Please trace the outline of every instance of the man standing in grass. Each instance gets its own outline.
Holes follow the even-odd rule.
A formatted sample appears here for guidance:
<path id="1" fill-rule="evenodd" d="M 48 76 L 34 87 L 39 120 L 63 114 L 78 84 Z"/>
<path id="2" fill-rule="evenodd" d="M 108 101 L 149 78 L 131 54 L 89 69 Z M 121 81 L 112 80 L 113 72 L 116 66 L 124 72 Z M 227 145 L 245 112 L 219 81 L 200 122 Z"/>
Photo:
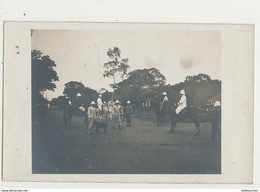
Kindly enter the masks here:
<path id="1" fill-rule="evenodd" d="M 122 129 L 121 126 L 121 108 L 120 103 L 117 99 L 114 106 L 113 115 L 114 113 L 114 123 L 113 128 L 114 130 L 116 125 L 117 126 L 118 124 L 118 128 L 121 129 Z"/>
<path id="2" fill-rule="evenodd" d="M 128 99 L 127 104 L 127 106 L 125 108 L 125 115 L 127 124 L 126 127 L 129 127 L 127 126 L 131 127 L 131 116 L 133 113 L 133 109 L 130 101 Z"/>
<path id="3" fill-rule="evenodd" d="M 91 103 L 91 106 L 89 107 L 87 112 L 88 116 L 88 134 L 93 134 L 93 125 L 96 118 L 96 111 L 97 109 L 95 107 L 95 103 L 93 100 Z"/>
<path id="4" fill-rule="evenodd" d="M 218 138 L 220 141 L 221 137 L 221 105 L 220 101 L 216 101 L 214 104 L 214 106 L 211 112 L 211 120 L 212 124 L 211 137 L 211 141 L 216 141 Z"/>

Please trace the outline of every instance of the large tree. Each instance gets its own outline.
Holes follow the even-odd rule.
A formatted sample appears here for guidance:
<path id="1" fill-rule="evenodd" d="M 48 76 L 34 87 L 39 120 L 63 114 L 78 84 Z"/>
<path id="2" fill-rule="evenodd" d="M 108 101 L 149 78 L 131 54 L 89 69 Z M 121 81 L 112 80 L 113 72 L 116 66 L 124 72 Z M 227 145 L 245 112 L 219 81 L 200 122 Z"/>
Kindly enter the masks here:
<path id="1" fill-rule="evenodd" d="M 127 58 L 122 58 L 121 60 L 121 52 L 119 48 L 117 47 L 112 48 L 114 49 L 109 49 L 107 52 L 107 54 L 110 60 L 108 62 L 104 63 L 104 66 L 105 70 L 103 76 L 106 77 L 112 78 L 113 82 L 110 86 L 115 90 L 116 86 L 116 80 L 119 76 L 122 80 L 127 74 L 127 72 L 130 67 L 128 64 L 129 59 Z M 113 100 L 113 95 L 112 98 Z"/>
<path id="2" fill-rule="evenodd" d="M 56 89 L 55 81 L 58 81 L 59 79 L 55 70 L 56 65 L 54 61 L 50 59 L 51 58 L 47 55 L 43 56 L 43 54 L 41 51 L 37 50 L 33 50 L 31 53 L 32 71 L 32 85 L 33 91 L 39 93 L 48 90 L 54 91 L 55 87 Z"/>
<path id="3" fill-rule="evenodd" d="M 117 87 L 115 91 L 115 97 L 119 98 L 122 102 L 127 102 L 125 101 L 130 100 L 137 105 L 140 106 L 142 102 L 142 100 L 145 100 L 145 97 L 150 96 L 150 97 L 158 92 L 161 87 L 165 85 L 165 76 L 161 74 L 159 70 L 155 68 L 151 68 L 149 69 L 138 69 L 128 73 L 128 77 L 122 81 L 117 84 Z"/>
<path id="4" fill-rule="evenodd" d="M 149 69 L 138 69 L 128 73 L 128 78 L 124 80 L 117 84 L 117 87 L 121 87 L 130 86 L 135 87 L 133 86 L 138 86 L 144 89 L 149 89 L 159 87 L 165 85 L 165 80 L 166 82 L 165 76 L 162 74 L 161 74 L 159 70 L 155 68 L 151 68 Z"/>
<path id="5" fill-rule="evenodd" d="M 71 81 L 67 83 L 66 82 L 63 93 L 65 97 L 66 97 L 71 101 L 73 105 L 78 106 L 82 105 L 86 107 L 90 105 L 91 101 L 95 101 L 97 98 L 97 91 L 85 86 L 83 83 L 75 81 Z"/>
<path id="6" fill-rule="evenodd" d="M 201 106 L 205 104 L 206 104 L 207 100 L 216 95 L 220 93 L 221 93 L 221 81 L 217 80 L 212 80 L 210 76 L 206 74 L 197 74 L 199 75 L 187 76 L 185 80 L 185 81 L 174 85 L 175 90 L 180 91 L 181 89 L 185 89 L 188 100 L 189 105 Z"/>
<path id="7" fill-rule="evenodd" d="M 76 98 L 78 94 L 82 94 L 83 91 L 85 87 L 83 83 L 75 81 L 71 81 L 69 82 L 64 85 L 64 89 L 63 94 L 70 99 L 72 99 Z"/>
<path id="8" fill-rule="evenodd" d="M 68 103 L 68 99 L 64 96 L 58 96 L 57 98 L 53 98 L 50 103 L 52 104 L 50 105 L 55 105 L 61 107 L 59 108 L 64 109 Z"/>
<path id="9" fill-rule="evenodd" d="M 55 81 L 58 81 L 59 79 L 55 70 L 56 65 L 54 61 L 47 55 L 43 55 L 42 51 L 37 50 L 33 50 L 31 53 L 32 78 L 32 101 L 33 119 L 35 120 L 39 120 L 44 114 L 47 108 L 48 101 L 43 97 L 43 93 L 48 90 L 52 91 L 56 88 Z"/>

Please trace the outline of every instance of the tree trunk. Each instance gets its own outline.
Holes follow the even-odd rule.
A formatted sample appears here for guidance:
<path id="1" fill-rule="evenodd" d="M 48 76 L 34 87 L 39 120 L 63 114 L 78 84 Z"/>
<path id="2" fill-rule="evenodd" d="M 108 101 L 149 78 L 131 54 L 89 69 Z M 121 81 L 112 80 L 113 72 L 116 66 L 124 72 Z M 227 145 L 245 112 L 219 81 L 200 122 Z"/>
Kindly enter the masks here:
<path id="1" fill-rule="evenodd" d="M 114 95 L 115 87 L 114 89 L 115 83 L 115 77 L 113 75 L 113 87 L 112 98 L 112 102 L 114 102 Z"/>

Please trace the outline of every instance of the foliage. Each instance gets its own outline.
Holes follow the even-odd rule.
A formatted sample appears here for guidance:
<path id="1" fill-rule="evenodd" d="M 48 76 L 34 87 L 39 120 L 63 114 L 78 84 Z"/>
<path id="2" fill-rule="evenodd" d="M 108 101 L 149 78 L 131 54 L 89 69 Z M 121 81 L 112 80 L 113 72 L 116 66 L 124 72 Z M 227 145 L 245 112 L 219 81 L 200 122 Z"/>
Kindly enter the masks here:
<path id="1" fill-rule="evenodd" d="M 31 53 L 32 78 L 32 106 L 33 120 L 39 121 L 44 115 L 48 107 L 48 105 L 47 107 L 48 102 L 43 96 L 43 92 L 47 90 L 51 90 L 52 92 L 56 88 L 55 81 L 58 81 L 59 79 L 55 70 L 54 69 L 56 66 L 55 62 L 47 55 L 43 56 L 42 52 L 38 50 L 33 50 Z"/>
<path id="2" fill-rule="evenodd" d="M 117 84 L 117 87 L 121 87 L 123 88 L 128 86 L 133 87 L 139 87 L 143 89 L 149 89 L 159 87 L 164 85 L 165 83 L 165 76 L 161 74 L 159 70 L 154 68 L 150 68 L 152 69 L 138 69 L 128 73 L 128 78 Z"/>
<path id="3" fill-rule="evenodd" d="M 56 66 L 55 62 L 53 60 L 52 61 L 48 55 L 43 56 L 42 54 L 43 53 L 38 50 L 34 50 L 31 52 L 32 72 L 32 87 L 34 92 L 39 93 L 43 91 L 49 90 L 54 91 L 54 90 L 56 87 L 56 86 L 54 82 L 59 80 L 59 79 L 55 70 L 54 69 Z"/>
<path id="4" fill-rule="evenodd" d="M 120 76 L 122 80 L 127 74 L 127 70 L 131 67 L 128 64 L 128 60 L 130 59 L 126 58 L 120 59 L 121 57 L 121 52 L 119 48 L 117 47 L 112 48 L 114 49 L 109 49 L 107 52 L 107 54 L 110 60 L 106 63 L 104 65 L 105 70 L 103 76 L 106 77 L 112 77 L 113 81 L 113 83 L 111 86 L 114 90 L 115 88 L 116 83 L 116 79 L 119 75 Z"/>
<path id="5" fill-rule="evenodd" d="M 205 105 L 210 98 L 220 93 L 221 93 L 221 81 L 217 80 L 213 80 L 206 74 L 200 74 L 192 76 L 187 76 L 184 82 L 181 82 L 172 86 L 173 89 L 179 93 L 181 91 L 180 90 L 184 89 L 186 93 L 188 105 L 201 106 Z"/>
<path id="6" fill-rule="evenodd" d="M 59 108 L 64 109 L 68 103 L 68 99 L 64 96 L 60 96 L 56 98 L 53 98 L 50 103 L 52 104 L 50 105 L 55 105 L 61 107 Z"/>
<path id="7" fill-rule="evenodd" d="M 73 105 L 77 107 L 82 106 L 86 108 L 86 107 L 90 106 L 91 101 L 95 101 L 97 98 L 97 91 L 85 86 L 83 83 L 75 81 L 70 81 L 64 85 L 64 90 L 63 92 L 64 96 L 60 96 L 57 98 L 53 100 L 54 104 L 59 105 L 57 106 L 64 107 L 68 102 L 69 99 Z"/>
<path id="8" fill-rule="evenodd" d="M 72 99 L 76 98 L 78 93 L 82 94 L 83 91 L 85 87 L 83 83 L 75 81 L 71 81 L 67 83 L 63 86 L 65 86 L 64 89 L 63 94 L 69 98 Z"/>
<path id="9" fill-rule="evenodd" d="M 110 101 L 112 98 L 112 93 L 108 91 L 106 91 L 106 92 L 102 94 L 102 100 L 106 102 Z"/>
<path id="10" fill-rule="evenodd" d="M 140 106 L 145 96 L 155 94 L 157 90 L 161 87 L 165 85 L 165 76 L 161 74 L 159 70 L 154 68 L 149 68 L 151 69 L 138 69 L 128 73 L 128 78 L 124 80 L 117 84 L 117 87 L 115 91 L 115 97 L 121 100 L 124 104 L 127 100 L 131 100 L 131 102 L 138 106 Z"/>

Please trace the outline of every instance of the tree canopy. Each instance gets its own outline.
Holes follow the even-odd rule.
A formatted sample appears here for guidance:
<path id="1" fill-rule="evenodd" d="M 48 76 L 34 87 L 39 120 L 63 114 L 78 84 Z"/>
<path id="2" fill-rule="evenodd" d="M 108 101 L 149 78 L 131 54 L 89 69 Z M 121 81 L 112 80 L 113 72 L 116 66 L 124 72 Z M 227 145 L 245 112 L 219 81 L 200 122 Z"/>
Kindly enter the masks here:
<path id="1" fill-rule="evenodd" d="M 48 107 L 47 106 L 48 102 L 43 96 L 43 92 L 48 90 L 53 91 L 54 91 L 56 87 L 55 82 L 59 80 L 59 79 L 55 70 L 56 65 L 54 61 L 50 59 L 51 58 L 47 55 L 43 56 L 42 52 L 38 50 L 35 50 L 31 51 L 31 56 L 32 78 L 32 108 L 33 120 L 36 121 L 40 120 L 44 115 Z"/>
<path id="2" fill-rule="evenodd" d="M 160 87 L 165 85 L 165 76 L 161 74 L 159 70 L 154 68 L 149 68 L 151 69 L 138 69 L 128 73 L 128 77 L 116 85 L 115 96 L 115 97 L 119 99 L 123 102 L 126 102 L 127 100 L 131 100 L 131 102 L 135 104 L 140 106 L 142 101 L 146 94 L 147 95 L 155 94 L 156 92 Z"/>
<path id="3" fill-rule="evenodd" d="M 200 106 L 206 104 L 207 100 L 221 92 L 221 81 L 217 80 L 212 80 L 210 76 L 206 74 L 199 74 L 197 75 L 191 76 L 187 76 L 184 82 L 180 82 L 180 83 L 174 85 L 175 90 L 178 92 L 182 89 L 184 89 L 188 98 L 188 101 L 190 105 Z"/>
<path id="4" fill-rule="evenodd" d="M 139 87 L 143 89 L 152 89 L 157 87 L 164 86 L 166 81 L 165 76 L 161 74 L 159 70 L 155 68 L 152 68 L 148 69 L 138 69 L 128 73 L 128 78 L 124 80 L 117 84 L 117 87 L 121 88 L 125 89 L 124 88 L 128 86 L 133 87 Z"/>
<path id="5" fill-rule="evenodd" d="M 55 81 L 59 81 L 59 76 L 58 78 L 57 73 L 54 69 L 56 66 L 55 62 L 53 60 L 52 61 L 48 55 L 43 56 L 43 54 L 41 51 L 37 50 L 33 50 L 31 53 L 32 67 L 32 76 L 33 82 L 32 80 L 33 91 L 39 93 L 43 91 L 49 90 L 54 91 L 55 87 L 56 89 Z"/>
<path id="6" fill-rule="evenodd" d="M 71 81 L 67 83 L 66 82 L 63 93 L 65 97 L 67 97 L 73 104 L 78 106 L 82 105 L 86 107 L 90 105 L 91 101 L 96 100 L 97 96 L 97 91 L 85 86 L 83 83 L 75 81 Z"/>
<path id="7" fill-rule="evenodd" d="M 127 58 L 125 58 L 121 59 L 121 52 L 119 48 L 117 47 L 112 48 L 114 49 L 109 49 L 107 52 L 107 54 L 110 60 L 108 62 L 104 63 L 104 66 L 105 70 L 103 76 L 106 77 L 112 77 L 113 81 L 113 84 L 109 85 L 114 89 L 115 89 L 116 82 L 116 78 L 120 76 L 122 80 L 127 74 L 127 72 L 130 67 L 128 64 L 129 59 Z"/>

